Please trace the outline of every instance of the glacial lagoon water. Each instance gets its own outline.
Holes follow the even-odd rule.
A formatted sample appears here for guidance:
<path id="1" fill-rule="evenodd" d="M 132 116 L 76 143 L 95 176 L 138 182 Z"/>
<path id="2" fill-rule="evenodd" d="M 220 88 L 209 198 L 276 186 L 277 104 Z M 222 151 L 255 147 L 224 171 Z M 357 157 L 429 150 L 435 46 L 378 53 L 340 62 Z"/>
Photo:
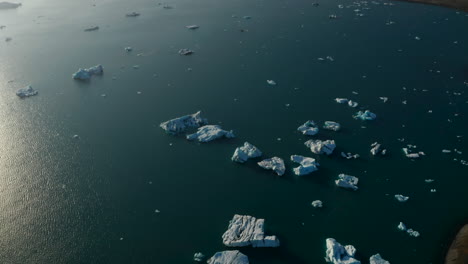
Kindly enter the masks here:
<path id="1" fill-rule="evenodd" d="M 459 161 L 468 159 L 467 131 L 468 15 L 451 9 L 400 2 L 380 1 L 357 2 L 338 0 L 312 2 L 299 0 L 169 1 L 161 4 L 148 0 L 129 1 L 107 0 L 87 1 L 25 0 L 20 8 L 0 12 L 0 74 L 0 263 L 191 263 L 195 251 L 210 256 L 225 249 L 220 238 L 234 214 L 247 214 L 266 219 L 267 233 L 279 236 L 281 246 L 275 249 L 241 248 L 253 264 L 325 263 L 325 239 L 331 237 L 358 248 L 357 258 L 366 263 L 371 255 L 379 253 L 392 263 L 441 263 L 452 236 L 468 217 L 467 205 L 468 168 Z M 159 125 L 162 121 L 201 110 L 209 122 L 235 132 L 236 138 L 201 144 L 165 134 Z M 235 148 L 242 145 L 246 140 L 261 149 L 265 158 L 277 156 L 286 160 L 287 173 L 282 177 L 259 167 L 251 160 L 244 164 L 233 163 L 230 159 Z M 293 163 L 288 158 L 293 154 L 315 157 L 321 165 L 312 175 L 299 177 L 292 174 Z M 320 124 L 328 120 L 339 122 L 343 128 L 338 132 L 322 130 L 316 137 L 306 137 L 295 129 L 310 118 Z M 303 145 L 309 138 L 334 139 L 338 147 L 332 156 L 317 156 Z M 359 177 L 359 190 L 355 192 L 337 188 L 333 182 L 341 172 Z M 88 83 L 72 80 L 72 73 L 99 64 L 104 66 L 104 75 L 92 77 Z M 416 146 L 427 155 L 418 160 L 407 159 L 401 151 L 408 143 Z M 377 114 L 377 120 L 368 122 L 352 119 L 354 112 L 367 109 Z M 389 150 L 386 157 L 372 157 L 368 151 L 375 140 Z M 14 92 L 30 84 L 40 94 L 20 100 Z M 396 229 L 400 221 L 422 234 L 418 239 Z M 334 102 L 335 97 L 346 97 L 360 104 L 357 110 Z M 341 151 L 361 154 L 361 158 L 348 160 L 339 157 Z M 405 204 L 395 200 L 395 193 L 411 197 Z M 182 47 L 195 51 L 189 57 L 177 53 Z M 311 207 L 313 200 L 323 200 L 323 208 Z M 99 25 L 99 30 L 86 33 L 83 29 Z M 130 12 L 142 13 L 137 17 L 125 17 Z M 194 24 L 201 26 L 194 31 L 185 27 Z M 274 80 L 278 85 L 270 86 L 265 80 Z M 385 104 L 380 100 L 382 96 L 390 98 Z M 453 150 L 450 154 L 441 153 L 443 149 Z M 334 60 L 318 61 L 329 56 Z"/>

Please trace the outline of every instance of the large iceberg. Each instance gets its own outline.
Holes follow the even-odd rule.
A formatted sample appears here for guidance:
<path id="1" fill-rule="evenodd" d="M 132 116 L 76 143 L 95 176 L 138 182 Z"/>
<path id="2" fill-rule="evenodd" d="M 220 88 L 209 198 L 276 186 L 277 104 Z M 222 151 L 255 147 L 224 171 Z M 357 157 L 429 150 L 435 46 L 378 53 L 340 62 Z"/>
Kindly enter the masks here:
<path id="1" fill-rule="evenodd" d="M 380 255 L 381 254 L 378 254 L 371 256 L 369 262 L 370 260 L 370 264 L 390 264 L 390 262 L 383 259 Z"/>
<path id="2" fill-rule="evenodd" d="M 315 135 L 319 132 L 319 128 L 316 125 L 314 121 L 310 120 L 306 122 L 303 125 L 299 126 L 297 130 L 301 132 L 302 134 L 311 136 Z"/>
<path id="3" fill-rule="evenodd" d="M 263 160 L 257 163 L 259 166 L 265 169 L 273 170 L 277 175 L 282 176 L 285 172 L 285 165 L 283 159 L 282 159 L 278 157 L 274 157 L 272 158 Z"/>
<path id="4" fill-rule="evenodd" d="M 299 176 L 309 174 L 313 172 L 318 170 L 318 168 L 319 164 L 317 163 L 315 159 L 298 155 L 291 155 L 291 161 L 295 162 L 300 164 L 300 166 L 293 169 L 294 173 Z"/>
<path id="5" fill-rule="evenodd" d="M 95 75 L 99 75 L 103 74 L 103 69 L 102 65 L 97 65 L 87 69 L 83 69 L 81 68 L 76 72 L 72 75 L 73 80 L 74 79 L 83 80 L 87 80 L 91 78 L 91 76 Z"/>
<path id="6" fill-rule="evenodd" d="M 259 157 L 263 154 L 262 153 L 258 148 L 251 144 L 247 142 L 246 141 L 242 147 L 237 147 L 231 159 L 236 162 L 242 163 L 246 162 L 249 158 L 255 158 Z"/>
<path id="7" fill-rule="evenodd" d="M 195 113 L 190 115 L 187 115 L 180 117 L 164 122 L 160 124 L 160 127 L 170 134 L 176 134 L 184 132 L 189 128 L 197 128 L 208 123 L 207 119 L 202 117 L 201 115 L 201 111 L 199 111 Z"/>
<path id="8" fill-rule="evenodd" d="M 24 98 L 36 95 L 38 94 L 38 91 L 35 90 L 31 87 L 33 86 L 27 86 L 27 87 L 20 89 L 16 92 L 16 95 L 20 97 L 20 98 Z"/>
<path id="9" fill-rule="evenodd" d="M 227 138 L 234 138 L 235 136 L 232 130 L 230 131 L 223 130 L 220 126 L 216 125 L 205 125 L 205 126 L 198 128 L 197 132 L 189 135 L 188 134 L 186 138 L 189 140 L 195 140 L 199 142 L 207 142 L 224 137 Z"/>
<path id="10" fill-rule="evenodd" d="M 0 10 L 3 9 L 13 9 L 17 8 L 22 5 L 21 3 L 17 3 L 5 2 L 0 2 Z"/>
<path id="11" fill-rule="evenodd" d="M 375 120 L 377 116 L 377 115 L 373 113 L 368 110 L 363 111 L 365 112 L 361 111 L 357 112 L 356 115 L 352 116 L 356 119 L 367 120 Z"/>
<path id="12" fill-rule="evenodd" d="M 231 251 L 224 251 L 215 253 L 213 257 L 212 257 L 206 262 L 209 264 L 249 264 L 249 262 L 248 257 L 237 250 L 233 250 Z"/>
<path id="13" fill-rule="evenodd" d="M 343 246 L 334 239 L 333 238 L 329 238 L 327 239 L 326 240 L 326 253 L 325 260 L 330 263 L 337 264 L 360 264 L 360 261 L 354 259 L 354 257 L 356 250 L 352 245 Z"/>
<path id="14" fill-rule="evenodd" d="M 223 244 L 230 247 L 241 247 L 245 246 L 260 247 L 278 247 L 280 243 L 276 236 L 265 236 L 264 229 L 264 219 L 256 219 L 255 217 L 247 215 L 238 215 L 236 214 L 230 222 L 227 230 L 222 236 Z"/>
<path id="15" fill-rule="evenodd" d="M 356 190 L 358 189 L 357 185 L 359 180 L 357 177 L 344 174 L 340 174 L 339 173 L 338 178 L 335 182 L 338 187 L 352 189 L 352 190 Z"/>
<path id="16" fill-rule="evenodd" d="M 309 147 L 312 152 L 316 154 L 325 154 L 329 155 L 333 152 L 336 147 L 335 141 L 333 140 L 324 140 L 326 141 L 318 140 L 309 140 L 304 143 L 307 147 Z"/>
<path id="17" fill-rule="evenodd" d="M 329 130 L 336 131 L 340 130 L 341 127 L 339 123 L 332 121 L 325 121 L 325 124 L 324 122 L 323 128 Z"/>

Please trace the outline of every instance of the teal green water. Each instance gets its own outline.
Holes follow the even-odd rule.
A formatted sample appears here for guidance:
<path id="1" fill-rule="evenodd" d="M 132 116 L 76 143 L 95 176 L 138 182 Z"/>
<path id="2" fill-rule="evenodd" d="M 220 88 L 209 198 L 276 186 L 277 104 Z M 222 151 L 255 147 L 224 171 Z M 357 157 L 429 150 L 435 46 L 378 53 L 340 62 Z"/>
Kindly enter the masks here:
<path id="1" fill-rule="evenodd" d="M 0 51 L 0 263 L 192 263 L 193 254 L 200 251 L 209 256 L 224 249 L 221 237 L 234 213 L 266 218 L 267 232 L 280 238 L 282 247 L 275 249 L 241 248 L 253 264 L 324 263 L 325 239 L 331 236 L 344 244 L 353 244 L 358 250 L 358 258 L 365 263 L 372 254 L 379 253 L 392 263 L 441 263 L 452 236 L 468 218 L 467 167 L 460 164 L 460 159 L 468 160 L 467 130 L 468 16 L 450 9 L 397 2 L 371 2 L 356 8 L 351 1 L 323 1 L 315 8 L 310 1 L 227 1 L 211 0 L 166 2 L 174 9 L 164 9 L 154 1 L 79 1 L 29 0 L 16 10 L 0 10 Z M 234 149 L 248 141 L 261 149 L 266 157 L 277 156 L 287 159 L 293 153 L 319 159 L 320 171 L 299 178 L 291 173 L 292 162 L 286 161 L 288 172 L 281 178 L 256 166 L 254 160 L 242 165 L 229 161 Z M 165 134 L 158 123 L 201 109 L 210 122 L 233 130 L 238 138 L 201 144 Z M 319 122 L 333 120 L 342 123 L 342 132 L 321 131 L 318 138 L 335 139 L 339 148 L 331 157 L 313 155 L 303 144 L 307 139 L 295 130 L 309 118 Z M 354 109 L 334 103 L 334 97 L 347 97 L 379 115 L 375 122 L 364 123 L 353 119 Z M 86 83 L 71 80 L 71 74 L 81 67 L 89 67 L 97 64 L 104 65 L 105 74 Z M 359 191 L 352 192 L 336 188 L 334 181 L 340 172 L 360 177 Z M 402 155 L 401 148 L 412 143 L 428 155 L 413 162 Z M 370 157 L 369 146 L 377 140 L 388 149 L 388 157 Z M 30 83 L 40 94 L 21 101 L 14 92 Z M 400 220 L 421 233 L 419 238 L 410 237 L 396 228 Z M 338 156 L 341 150 L 361 154 L 360 160 L 345 160 Z M 392 196 L 399 193 L 410 196 L 408 203 L 398 203 Z M 193 56 L 178 56 L 177 51 L 182 48 L 194 49 Z M 323 210 L 313 209 L 309 203 L 318 199 L 324 202 Z M 441 150 L 455 148 L 464 154 L 442 154 Z M 141 17 L 125 18 L 125 12 L 140 11 Z M 317 57 L 334 57 L 334 62 L 318 62 Z M 83 32 L 84 27 L 100 26 L 97 32 Z M 197 31 L 186 30 L 185 25 L 201 25 Z M 267 86 L 266 79 L 274 79 L 279 85 Z M 363 17 L 356 16 L 354 9 L 362 9 Z M 329 14 L 338 14 L 339 20 L 328 19 Z M 379 96 L 390 97 L 387 103 L 380 102 Z M 125 46 L 132 46 L 134 51 L 125 54 Z M 433 184 L 424 183 L 427 178 L 436 179 Z"/>

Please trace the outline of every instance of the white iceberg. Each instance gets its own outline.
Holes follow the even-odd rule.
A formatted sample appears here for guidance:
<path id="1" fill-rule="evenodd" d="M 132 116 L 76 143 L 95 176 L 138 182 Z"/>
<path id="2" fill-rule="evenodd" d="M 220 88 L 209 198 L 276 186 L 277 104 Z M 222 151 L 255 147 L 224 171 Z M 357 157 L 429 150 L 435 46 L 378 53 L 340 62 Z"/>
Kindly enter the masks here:
<path id="1" fill-rule="evenodd" d="M 238 215 L 236 214 L 230 222 L 227 230 L 222 236 L 223 244 L 230 247 L 241 247 L 245 246 L 260 247 L 278 247 L 280 243 L 276 236 L 265 236 L 264 229 L 264 219 L 256 219 L 255 217 L 247 215 Z"/>
<path id="2" fill-rule="evenodd" d="M 198 128 L 197 132 L 189 135 L 188 134 L 186 138 L 189 140 L 195 140 L 199 142 L 207 142 L 224 137 L 227 138 L 234 138 L 235 136 L 232 130 L 230 131 L 223 130 L 220 126 L 216 125 L 205 125 L 205 126 Z"/>
<path id="3" fill-rule="evenodd" d="M 324 122 L 323 128 L 329 130 L 336 131 L 340 130 L 341 127 L 339 123 L 332 121 L 325 121 L 325 124 Z"/>
<path id="4" fill-rule="evenodd" d="M 208 123 L 207 119 L 202 117 L 201 115 L 201 111 L 199 111 L 195 113 L 190 115 L 187 115 L 180 117 L 161 123 L 160 126 L 163 129 L 168 133 L 173 135 L 184 132 L 188 129 L 191 128 L 197 128 L 201 126 L 205 125 Z"/>
<path id="5" fill-rule="evenodd" d="M 356 108 L 358 105 L 358 103 L 354 101 L 350 100 L 348 102 L 348 106 L 353 107 L 351 108 Z"/>
<path id="6" fill-rule="evenodd" d="M 375 120 L 377 116 L 373 113 L 368 110 L 363 111 L 365 112 L 360 111 L 356 113 L 356 115 L 352 116 L 356 119 L 367 120 Z"/>
<path id="7" fill-rule="evenodd" d="M 335 98 L 335 101 L 340 104 L 343 104 L 348 103 L 349 100 L 346 98 Z"/>
<path id="8" fill-rule="evenodd" d="M 17 3 L 5 2 L 0 2 L 0 10 L 3 9 L 15 9 L 22 5 L 21 3 Z"/>
<path id="9" fill-rule="evenodd" d="M 284 162 L 281 158 L 277 157 L 273 157 L 273 158 L 263 160 L 257 163 L 259 166 L 265 169 L 273 170 L 277 175 L 282 176 L 285 172 L 285 166 Z"/>
<path id="10" fill-rule="evenodd" d="M 335 182 L 338 187 L 352 189 L 352 190 L 356 190 L 358 189 L 357 185 L 359 180 L 357 177 L 344 174 L 340 174 L 339 173 L 338 178 Z"/>
<path id="11" fill-rule="evenodd" d="M 375 156 L 379 154 L 380 153 L 381 155 L 385 155 L 387 150 L 386 149 L 382 149 L 382 145 L 377 142 L 375 142 L 370 146 L 372 147 L 370 151 L 373 156 Z"/>
<path id="12" fill-rule="evenodd" d="M 420 158 L 420 157 L 425 155 L 425 153 L 420 151 L 421 152 L 413 152 L 413 150 L 411 150 L 416 148 L 416 146 L 412 145 L 408 145 L 408 147 L 406 148 L 402 148 L 403 151 L 407 158 L 415 159 Z"/>
<path id="13" fill-rule="evenodd" d="M 409 197 L 401 195 L 402 194 L 396 194 L 394 197 L 400 202 L 406 202 L 409 198 Z"/>
<path id="14" fill-rule="evenodd" d="M 316 154 L 325 154 L 329 155 L 333 152 L 336 147 L 335 141 L 333 140 L 324 140 L 326 141 L 318 140 L 309 140 L 304 143 L 307 147 L 309 147 L 312 152 Z"/>
<path id="15" fill-rule="evenodd" d="M 35 90 L 31 87 L 33 86 L 27 86 L 27 87 L 20 89 L 16 92 L 16 95 L 20 97 L 20 98 L 24 98 L 36 95 L 38 94 L 38 91 Z"/>
<path id="16" fill-rule="evenodd" d="M 267 80 L 267 82 L 268 84 L 273 86 L 277 84 L 276 83 L 274 80 Z"/>
<path id="17" fill-rule="evenodd" d="M 300 164 L 300 166 L 293 169 L 294 173 L 299 176 L 309 174 L 313 172 L 318 170 L 318 168 L 319 164 L 317 163 L 315 159 L 298 155 L 293 155 L 289 158 L 294 162 Z"/>
<path id="18" fill-rule="evenodd" d="M 419 232 L 412 229 L 408 229 L 407 232 L 409 235 L 415 237 L 419 237 L 420 235 L 420 233 Z"/>
<path id="19" fill-rule="evenodd" d="M 194 53 L 194 51 L 186 48 L 182 49 L 181 49 L 177 52 L 181 55 L 190 55 Z"/>
<path id="20" fill-rule="evenodd" d="M 193 259 L 195 259 L 193 260 L 197 262 L 201 262 L 205 259 L 205 255 L 203 253 L 199 252 L 197 253 L 195 253 Z"/>
<path id="21" fill-rule="evenodd" d="M 354 258 L 354 257 L 356 250 L 352 245 L 343 246 L 334 239 L 332 238 L 327 238 L 326 241 L 326 252 L 325 261 L 330 263 L 337 264 L 360 264 L 361 262 L 355 259 Z"/>
<path id="22" fill-rule="evenodd" d="M 312 202 L 311 205 L 316 208 L 320 208 L 323 207 L 323 202 L 319 200 L 316 200 Z"/>
<path id="23" fill-rule="evenodd" d="M 302 134 L 310 136 L 316 135 L 319 131 L 319 129 L 316 125 L 314 121 L 310 120 L 308 120 L 302 125 L 297 128 L 297 130 L 301 132 Z"/>
<path id="24" fill-rule="evenodd" d="M 237 162 L 242 163 L 246 162 L 249 158 L 255 158 L 259 157 L 263 154 L 262 153 L 258 148 L 251 144 L 247 142 L 246 141 L 242 147 L 237 147 L 231 159 L 233 161 Z"/>
<path id="25" fill-rule="evenodd" d="M 402 231 L 406 231 L 407 229 L 406 225 L 402 222 L 400 222 L 397 228 Z"/>
<path id="26" fill-rule="evenodd" d="M 249 262 L 248 257 L 237 250 L 233 250 L 231 251 L 224 251 L 215 253 L 207 262 L 209 264 L 249 264 Z"/>
<path id="27" fill-rule="evenodd" d="M 390 262 L 383 259 L 380 255 L 381 254 L 378 254 L 371 256 L 369 262 L 370 260 L 370 264 L 390 264 Z"/>
<path id="28" fill-rule="evenodd" d="M 76 72 L 72 75 L 73 80 L 74 79 L 81 80 L 87 80 L 91 78 L 91 76 L 96 75 L 102 75 L 103 73 L 103 69 L 102 65 L 97 65 L 87 69 L 83 69 L 81 68 Z"/>

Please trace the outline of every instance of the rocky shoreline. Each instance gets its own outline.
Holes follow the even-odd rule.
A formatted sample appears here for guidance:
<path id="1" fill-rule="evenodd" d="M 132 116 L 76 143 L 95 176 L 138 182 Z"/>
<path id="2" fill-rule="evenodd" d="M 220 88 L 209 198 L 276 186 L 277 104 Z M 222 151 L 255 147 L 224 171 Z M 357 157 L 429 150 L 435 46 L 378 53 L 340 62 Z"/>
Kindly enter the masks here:
<path id="1" fill-rule="evenodd" d="M 460 230 L 453 241 L 447 253 L 445 260 L 445 264 L 464 264 L 468 263 L 468 224 L 465 224 Z"/>

